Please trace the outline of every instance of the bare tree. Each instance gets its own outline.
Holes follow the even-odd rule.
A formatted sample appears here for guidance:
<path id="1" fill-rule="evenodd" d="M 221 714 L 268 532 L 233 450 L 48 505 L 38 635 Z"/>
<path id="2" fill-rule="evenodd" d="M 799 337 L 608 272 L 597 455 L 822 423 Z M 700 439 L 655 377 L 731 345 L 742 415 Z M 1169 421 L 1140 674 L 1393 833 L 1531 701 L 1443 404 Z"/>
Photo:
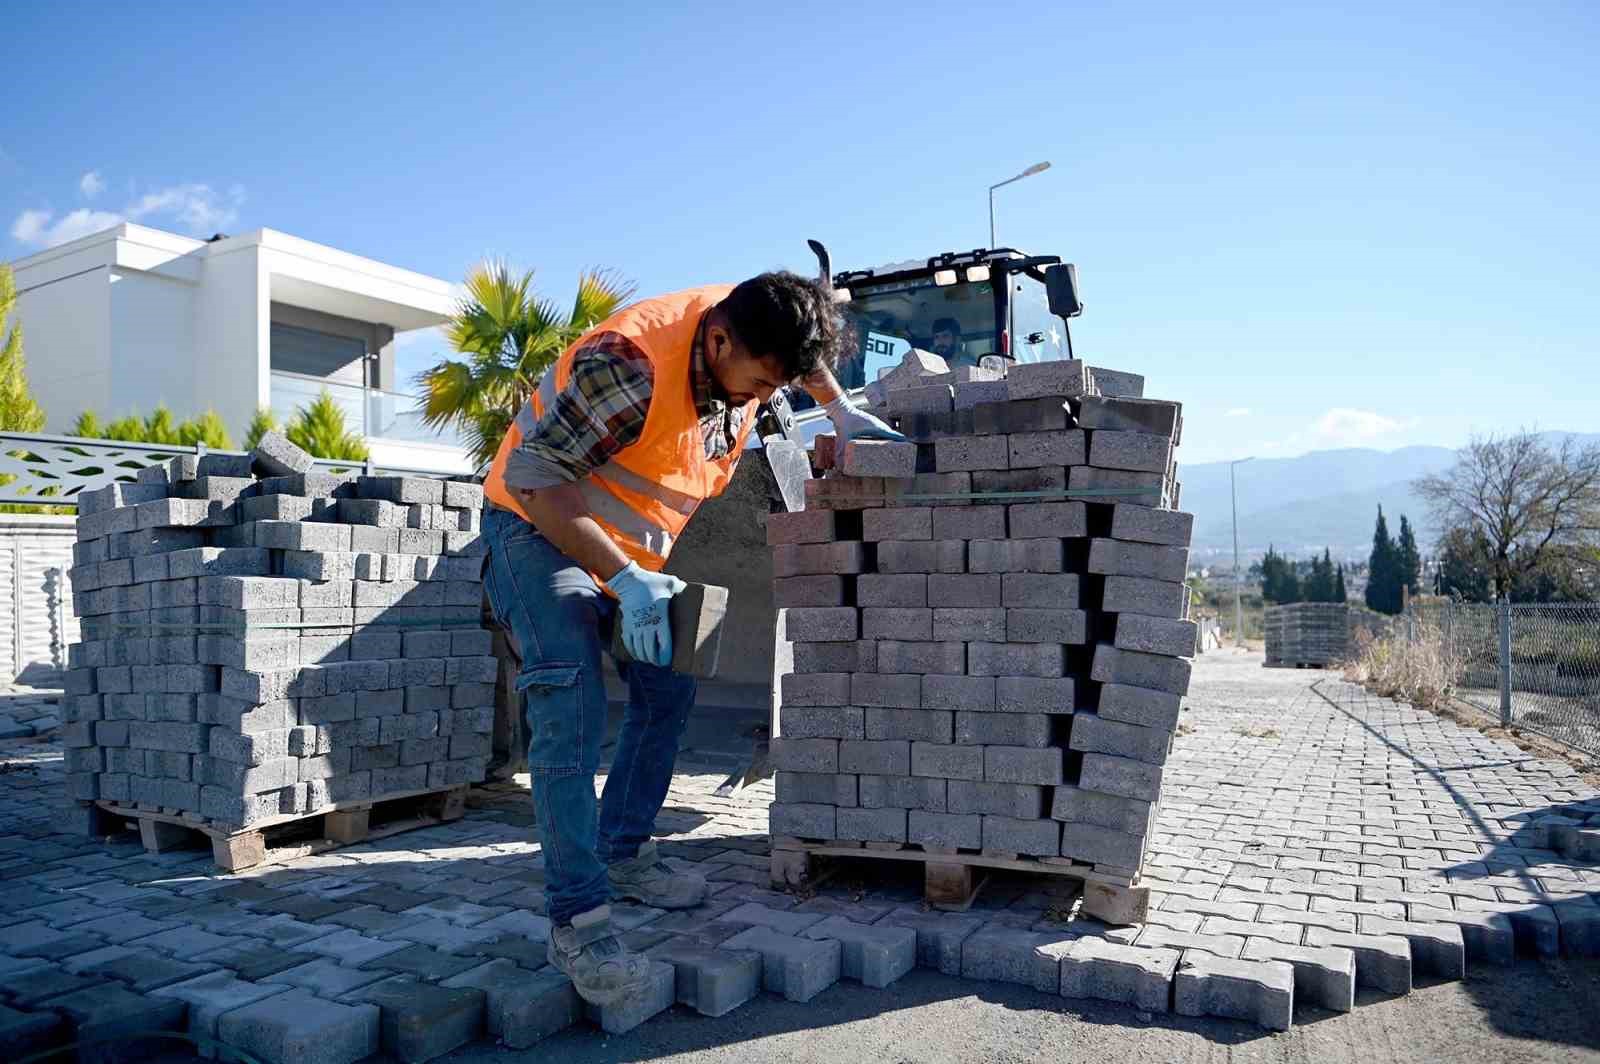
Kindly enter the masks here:
<path id="1" fill-rule="evenodd" d="M 1478 529 L 1487 539 L 1490 549 L 1496 595 L 1507 595 L 1516 580 L 1533 572 L 1555 551 L 1600 545 L 1600 445 L 1582 446 L 1570 435 L 1553 447 L 1537 432 L 1522 430 L 1506 436 L 1474 437 L 1457 455 L 1456 464 L 1442 473 L 1425 476 L 1413 482 L 1413 489 L 1428 502 L 1440 529 Z"/>

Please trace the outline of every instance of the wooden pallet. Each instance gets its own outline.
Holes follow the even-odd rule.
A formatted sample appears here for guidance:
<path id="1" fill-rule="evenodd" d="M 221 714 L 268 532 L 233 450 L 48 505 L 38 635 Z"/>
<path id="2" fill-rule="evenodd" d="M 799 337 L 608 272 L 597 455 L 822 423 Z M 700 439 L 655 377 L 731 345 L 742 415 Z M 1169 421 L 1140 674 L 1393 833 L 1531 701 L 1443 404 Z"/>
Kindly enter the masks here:
<path id="1" fill-rule="evenodd" d="M 996 869 L 1078 880 L 1081 885 L 1083 913 L 1114 925 L 1142 923 L 1148 914 L 1150 887 L 1138 883 L 1137 873 L 1124 870 L 1111 871 L 1063 858 L 1036 858 L 1023 855 L 966 851 L 897 843 L 867 843 L 837 840 L 810 840 L 774 835 L 771 853 L 771 879 L 775 890 L 818 885 L 837 872 L 839 862 L 860 859 L 881 859 L 920 862 L 924 870 L 924 898 L 929 907 L 949 911 L 967 911 L 987 880 L 986 870 Z"/>
<path id="2" fill-rule="evenodd" d="M 240 830 L 175 810 L 101 800 L 95 806 L 109 818 L 137 828 L 146 851 L 156 852 L 189 847 L 209 841 L 218 868 L 234 872 L 272 861 L 281 861 L 458 819 L 464 814 L 468 786 L 461 785 L 443 789 L 406 792 L 378 799 L 344 801 L 305 814 L 281 814 Z"/>

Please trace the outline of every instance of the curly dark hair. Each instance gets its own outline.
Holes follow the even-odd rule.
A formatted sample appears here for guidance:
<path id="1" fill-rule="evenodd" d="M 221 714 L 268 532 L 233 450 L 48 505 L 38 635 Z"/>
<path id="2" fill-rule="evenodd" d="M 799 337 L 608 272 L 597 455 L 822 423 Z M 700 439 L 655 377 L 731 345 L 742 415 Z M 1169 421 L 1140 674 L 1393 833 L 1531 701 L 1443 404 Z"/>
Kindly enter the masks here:
<path id="1" fill-rule="evenodd" d="M 739 341 L 755 356 L 776 358 L 788 380 L 806 376 L 822 365 L 829 367 L 852 351 L 856 337 L 831 289 L 822 283 L 787 271 L 765 272 L 738 285 L 719 305 Z"/>

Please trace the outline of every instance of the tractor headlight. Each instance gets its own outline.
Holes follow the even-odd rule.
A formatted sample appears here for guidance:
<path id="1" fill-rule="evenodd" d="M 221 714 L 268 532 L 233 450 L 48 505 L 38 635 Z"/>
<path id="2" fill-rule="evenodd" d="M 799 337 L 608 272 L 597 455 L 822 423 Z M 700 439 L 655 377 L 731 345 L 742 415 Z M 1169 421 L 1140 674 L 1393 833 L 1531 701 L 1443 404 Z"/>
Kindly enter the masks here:
<path id="1" fill-rule="evenodd" d="M 958 280 L 957 271 L 952 268 L 936 270 L 933 274 L 933 279 L 936 286 L 947 286 L 956 284 Z"/>

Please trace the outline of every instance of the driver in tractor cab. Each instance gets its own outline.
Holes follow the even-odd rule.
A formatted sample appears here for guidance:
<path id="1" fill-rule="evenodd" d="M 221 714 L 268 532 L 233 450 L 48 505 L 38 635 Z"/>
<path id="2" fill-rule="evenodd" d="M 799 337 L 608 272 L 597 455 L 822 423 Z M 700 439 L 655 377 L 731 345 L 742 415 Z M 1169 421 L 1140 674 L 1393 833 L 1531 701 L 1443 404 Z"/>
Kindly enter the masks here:
<path id="1" fill-rule="evenodd" d="M 966 354 L 962 349 L 962 336 L 960 324 L 954 317 L 942 317 L 933 321 L 931 344 L 932 352 L 942 358 L 952 368 L 961 365 L 977 366 L 978 362 L 976 357 Z"/>
<path id="2" fill-rule="evenodd" d="M 511 634 L 522 661 L 516 681 L 526 728 L 532 802 L 542 844 L 551 930 L 546 956 L 587 1001 L 604 1007 L 644 987 L 649 963 L 614 937 L 608 902 L 615 896 L 670 910 L 699 906 L 708 894 L 704 878 L 663 864 L 652 839 L 654 822 L 668 791 L 679 741 L 696 696 L 696 679 L 673 671 L 668 602 L 687 585 L 663 571 L 673 544 L 701 502 L 726 488 L 754 423 L 757 405 L 795 380 L 826 410 L 840 438 L 904 438 L 849 401 L 828 369 L 853 334 L 827 284 L 782 272 L 762 274 L 737 286 L 706 286 L 636 302 L 581 336 L 546 372 L 504 438 L 485 480 L 486 591 L 494 616 Z M 608 717 L 601 654 L 617 625 L 632 662 L 618 664 L 630 691 L 611 768 L 597 809 L 594 786 Z"/>

